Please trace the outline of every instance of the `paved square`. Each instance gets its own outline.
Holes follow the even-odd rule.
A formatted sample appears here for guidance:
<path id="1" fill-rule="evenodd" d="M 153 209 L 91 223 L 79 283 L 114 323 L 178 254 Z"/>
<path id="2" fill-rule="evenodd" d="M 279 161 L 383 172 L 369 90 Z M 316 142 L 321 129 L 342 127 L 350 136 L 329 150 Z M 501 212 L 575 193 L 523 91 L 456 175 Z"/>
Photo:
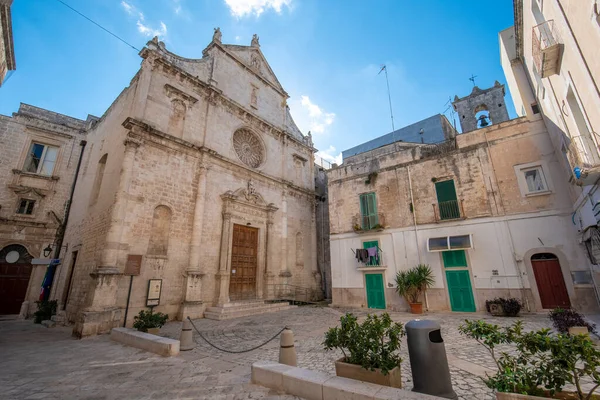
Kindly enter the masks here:
<path id="1" fill-rule="evenodd" d="M 250 384 L 250 365 L 257 360 L 278 360 L 279 342 L 278 338 L 261 348 L 247 353 L 231 354 L 216 350 L 195 334 L 196 348 L 172 358 L 165 358 L 113 342 L 105 335 L 82 340 L 72 339 L 69 327 L 46 328 L 28 321 L 0 321 L 0 398 L 13 399 L 230 399 L 295 399 L 291 396 L 279 395 L 265 388 Z M 222 321 L 202 319 L 194 321 L 195 325 L 209 341 L 220 347 L 234 351 L 252 348 L 270 338 L 286 325 L 294 331 L 299 366 L 334 374 L 334 361 L 341 357 L 341 353 L 324 351 L 322 346 L 323 334 L 328 328 L 336 325 L 345 310 L 307 306 L 285 311 Z M 494 364 L 487 351 L 473 341 L 459 335 L 458 327 L 464 319 L 484 319 L 500 325 L 506 325 L 515 321 L 511 318 L 494 318 L 484 314 L 433 313 L 422 317 L 440 322 L 448 356 L 454 389 L 461 399 L 494 399 L 492 393 L 479 378 L 487 372 L 493 372 Z M 545 315 L 531 314 L 522 319 L 527 330 L 551 327 Z M 406 344 L 404 339 L 402 373 L 405 387 L 411 389 L 412 382 Z M 171 322 L 161 329 L 161 335 L 178 338 L 182 322 Z M 415 317 L 409 313 L 389 313 L 394 320 L 405 323 Z M 349 310 L 363 318 L 372 310 Z"/>

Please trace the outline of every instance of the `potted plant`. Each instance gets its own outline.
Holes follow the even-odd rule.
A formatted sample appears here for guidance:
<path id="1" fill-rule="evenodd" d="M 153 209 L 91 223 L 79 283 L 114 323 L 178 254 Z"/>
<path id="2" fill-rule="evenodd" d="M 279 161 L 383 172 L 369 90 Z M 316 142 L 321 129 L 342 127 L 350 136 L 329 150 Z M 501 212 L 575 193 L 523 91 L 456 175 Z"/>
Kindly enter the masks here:
<path id="1" fill-rule="evenodd" d="M 147 311 L 145 310 L 141 310 L 138 315 L 134 317 L 134 322 L 133 327 L 139 331 L 146 332 L 152 334 L 158 334 L 161 327 L 165 324 L 168 319 L 168 315 L 160 312 L 153 313 L 152 310 Z"/>
<path id="2" fill-rule="evenodd" d="M 596 333 L 596 326 L 587 322 L 581 314 L 572 309 L 567 309 L 557 308 L 549 312 L 548 316 L 552 322 L 556 330 L 561 333 L 580 334 L 588 334 L 589 332 Z"/>
<path id="3" fill-rule="evenodd" d="M 548 328 L 524 333 L 522 321 L 518 321 L 511 326 L 502 328 L 482 321 L 467 321 L 459 327 L 460 333 L 475 340 L 489 351 L 498 368 L 498 372 L 491 376 L 487 375 L 483 380 L 488 387 L 496 391 L 496 399 L 501 400 L 532 399 L 548 398 L 589 400 L 600 398 L 593 394 L 600 385 L 600 374 L 596 371 L 600 366 L 600 352 L 588 337 L 581 335 L 552 334 Z M 497 354 L 496 350 L 498 345 L 511 345 L 514 349 Z M 595 384 L 591 389 L 583 390 L 581 383 L 587 380 Z M 564 391 L 565 385 L 572 385 L 576 390 L 570 392 Z"/>
<path id="4" fill-rule="evenodd" d="M 45 320 L 50 320 L 52 316 L 56 314 L 57 308 L 57 304 L 58 306 L 57 300 L 46 300 L 42 301 L 36 301 L 38 309 L 34 314 L 34 323 L 39 324 Z"/>
<path id="5" fill-rule="evenodd" d="M 501 316 L 516 317 L 519 313 L 522 308 L 522 304 L 518 299 L 514 298 L 497 298 L 486 301 L 486 310 L 494 316 Z"/>
<path id="6" fill-rule="evenodd" d="M 380 316 L 374 315 L 368 315 L 366 320 L 361 324 L 357 322 L 357 317 L 349 313 L 340 318 L 340 326 L 330 329 L 326 332 L 323 344 L 326 350 L 340 349 L 344 356 L 335 363 L 336 369 L 336 375 L 348 378 L 397 388 L 401 388 L 401 371 L 400 367 L 402 360 L 399 354 L 401 339 L 405 334 L 403 325 L 392 321 L 389 314 L 385 313 Z"/>
<path id="7" fill-rule="evenodd" d="M 396 276 L 396 292 L 405 299 L 410 306 L 411 312 L 415 314 L 420 314 L 423 312 L 420 300 L 421 294 L 425 292 L 428 288 L 432 287 L 434 283 L 433 273 L 429 265 L 424 264 L 420 264 L 410 270 L 398 272 Z"/>

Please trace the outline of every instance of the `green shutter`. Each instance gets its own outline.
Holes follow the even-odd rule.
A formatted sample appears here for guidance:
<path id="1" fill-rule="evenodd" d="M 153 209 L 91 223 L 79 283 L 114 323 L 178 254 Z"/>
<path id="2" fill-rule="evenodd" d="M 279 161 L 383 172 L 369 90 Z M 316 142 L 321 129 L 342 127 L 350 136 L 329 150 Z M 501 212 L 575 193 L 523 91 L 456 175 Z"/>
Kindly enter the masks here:
<path id="1" fill-rule="evenodd" d="M 386 309 L 384 289 L 383 280 L 383 274 L 366 274 L 365 277 L 366 285 L 366 289 L 368 308 Z"/>
<path id="2" fill-rule="evenodd" d="M 467 267 L 466 254 L 464 250 L 455 250 L 453 251 L 446 251 L 442 252 L 443 262 L 445 268 L 460 267 Z"/>
<path id="3" fill-rule="evenodd" d="M 364 230 L 368 230 L 373 228 L 378 225 L 377 204 L 376 197 L 375 193 L 360 194 L 360 197 L 361 225 Z"/>
<path id="4" fill-rule="evenodd" d="M 435 186 L 438 202 L 443 202 L 448 201 L 457 200 L 456 192 L 453 180 L 445 180 L 447 181 L 435 182 Z"/>

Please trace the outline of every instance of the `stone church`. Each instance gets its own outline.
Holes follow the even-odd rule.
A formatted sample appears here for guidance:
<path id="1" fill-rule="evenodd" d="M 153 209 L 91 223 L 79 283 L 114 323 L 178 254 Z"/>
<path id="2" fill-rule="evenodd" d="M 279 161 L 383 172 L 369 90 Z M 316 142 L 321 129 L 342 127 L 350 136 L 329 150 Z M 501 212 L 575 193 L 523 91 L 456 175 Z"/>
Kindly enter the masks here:
<path id="1" fill-rule="evenodd" d="M 124 323 L 131 327 L 134 315 L 149 305 L 173 319 L 208 317 L 219 318 L 235 309 L 236 300 L 255 299 L 253 307 L 270 306 L 259 302 L 283 287 L 300 287 L 313 299 L 321 297 L 321 275 L 317 265 L 317 243 L 315 223 L 314 149 L 310 134 L 303 135 L 293 121 L 287 103 L 288 95 L 274 74 L 260 49 L 259 39 L 255 34 L 250 46 L 222 44 L 218 27 L 200 59 L 186 59 L 170 52 L 154 37 L 141 52 L 141 68 L 105 113 L 86 134 L 87 143 L 64 241 L 61 265 L 56 273 L 51 298 L 58 298 L 57 293 L 67 293 L 62 299 L 68 321 L 75 323 L 74 333 L 82 337 L 105 332 Z"/>

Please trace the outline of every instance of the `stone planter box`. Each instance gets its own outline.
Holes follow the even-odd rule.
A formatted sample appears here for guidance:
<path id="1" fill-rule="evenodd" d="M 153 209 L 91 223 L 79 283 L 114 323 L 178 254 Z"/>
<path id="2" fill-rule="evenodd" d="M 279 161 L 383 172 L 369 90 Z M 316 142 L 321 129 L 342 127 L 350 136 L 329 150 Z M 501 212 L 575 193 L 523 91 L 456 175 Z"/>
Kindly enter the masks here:
<path id="1" fill-rule="evenodd" d="M 147 333 L 155 335 L 158 335 L 160 331 L 160 328 L 148 328 L 147 331 Z"/>
<path id="2" fill-rule="evenodd" d="M 402 388 L 400 365 L 394 368 L 385 375 L 378 369 L 371 371 L 363 368 L 359 365 L 351 364 L 344 362 L 345 358 L 342 358 L 335 362 L 336 375 L 342 377 L 376 384 L 396 388 Z"/>
<path id="3" fill-rule="evenodd" d="M 543 397 L 542 397 L 526 395 L 511 393 L 507 393 L 497 392 L 496 395 L 496 399 L 499 400 L 530 400 L 543 399 L 547 399 Z"/>
<path id="4" fill-rule="evenodd" d="M 587 327 L 585 326 L 575 326 L 573 327 L 569 327 L 568 329 L 568 333 L 571 335 L 578 335 L 580 334 L 589 335 L 589 332 Z"/>

